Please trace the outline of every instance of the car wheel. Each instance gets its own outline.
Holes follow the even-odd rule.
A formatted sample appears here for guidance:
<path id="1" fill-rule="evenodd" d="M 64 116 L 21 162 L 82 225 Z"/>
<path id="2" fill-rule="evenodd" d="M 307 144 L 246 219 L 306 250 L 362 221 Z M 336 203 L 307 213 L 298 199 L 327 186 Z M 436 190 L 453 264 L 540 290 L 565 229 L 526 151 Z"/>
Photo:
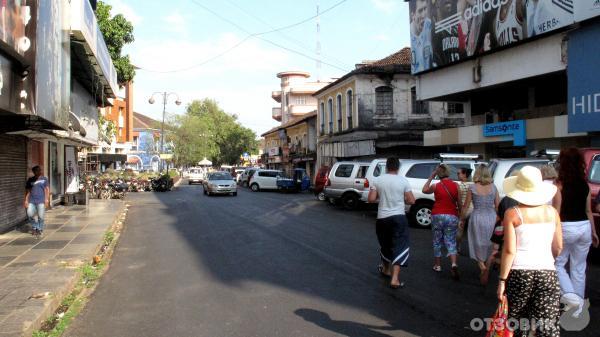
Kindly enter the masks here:
<path id="1" fill-rule="evenodd" d="M 411 218 L 412 222 L 416 227 L 421 228 L 430 228 L 432 219 L 431 216 L 432 204 L 430 203 L 421 202 L 414 205 L 411 209 Z"/>
<path id="2" fill-rule="evenodd" d="M 342 196 L 342 204 L 345 209 L 349 210 L 353 210 L 357 208 L 359 201 L 359 200 L 358 196 L 354 193 L 347 193 Z"/>
<path id="3" fill-rule="evenodd" d="M 248 182 L 247 181 L 243 181 L 242 184 L 243 187 L 248 187 Z"/>
<path id="4" fill-rule="evenodd" d="M 255 183 L 253 183 L 250 187 L 253 192 L 258 192 L 259 190 L 259 185 Z"/>
<path id="5" fill-rule="evenodd" d="M 324 192 L 320 192 L 317 196 L 317 199 L 320 201 L 325 201 L 326 199 Z"/>
<path id="6" fill-rule="evenodd" d="M 233 192 L 232 196 L 233 194 L 233 196 L 237 196 L 237 192 Z"/>
<path id="7" fill-rule="evenodd" d="M 188 185 L 192 185 L 192 182 L 190 181 L 189 180 Z"/>
<path id="8" fill-rule="evenodd" d="M 207 195 L 207 193 L 206 189 L 203 189 L 203 194 L 206 195 Z"/>

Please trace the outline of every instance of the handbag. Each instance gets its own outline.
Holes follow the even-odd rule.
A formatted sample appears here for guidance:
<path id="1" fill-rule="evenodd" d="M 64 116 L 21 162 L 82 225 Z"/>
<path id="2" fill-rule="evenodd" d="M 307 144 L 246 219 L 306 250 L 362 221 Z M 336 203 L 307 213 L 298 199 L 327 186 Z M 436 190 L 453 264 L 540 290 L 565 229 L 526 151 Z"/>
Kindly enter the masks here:
<path id="1" fill-rule="evenodd" d="M 505 295 L 498 305 L 496 312 L 492 318 L 492 322 L 489 327 L 487 332 L 486 337 L 512 337 L 514 332 L 509 329 L 508 314 L 508 303 Z"/>

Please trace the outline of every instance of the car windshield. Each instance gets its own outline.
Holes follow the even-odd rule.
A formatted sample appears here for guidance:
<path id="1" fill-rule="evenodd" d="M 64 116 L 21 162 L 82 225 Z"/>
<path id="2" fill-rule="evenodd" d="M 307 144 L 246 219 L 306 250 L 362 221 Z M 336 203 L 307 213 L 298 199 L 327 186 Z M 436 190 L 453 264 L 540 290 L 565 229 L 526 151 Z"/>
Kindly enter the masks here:
<path id="1" fill-rule="evenodd" d="M 234 179 L 232 177 L 229 173 L 224 172 L 222 173 L 213 173 L 209 178 L 209 180 L 230 180 Z"/>
<path id="2" fill-rule="evenodd" d="M 600 183 L 600 155 L 596 155 L 591 163 L 591 165 L 589 171 L 589 181 L 593 183 Z"/>

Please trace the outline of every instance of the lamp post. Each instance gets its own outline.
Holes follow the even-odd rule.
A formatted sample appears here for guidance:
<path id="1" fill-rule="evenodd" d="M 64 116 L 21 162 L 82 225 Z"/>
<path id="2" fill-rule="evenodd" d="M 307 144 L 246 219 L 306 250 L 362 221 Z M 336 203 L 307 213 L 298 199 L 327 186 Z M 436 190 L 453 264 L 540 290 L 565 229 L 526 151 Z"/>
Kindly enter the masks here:
<path id="1" fill-rule="evenodd" d="M 157 95 L 162 95 L 163 103 L 163 110 L 162 117 L 161 132 L 159 162 L 160 163 L 159 168 L 160 172 L 164 171 L 163 170 L 162 158 L 160 158 L 160 154 L 164 153 L 164 123 L 165 119 L 166 105 L 168 98 L 172 95 L 176 97 L 175 104 L 180 106 L 182 102 L 177 94 L 173 92 L 168 93 L 166 92 L 154 92 L 151 96 L 148 101 L 151 105 L 155 103 L 154 97 Z"/>

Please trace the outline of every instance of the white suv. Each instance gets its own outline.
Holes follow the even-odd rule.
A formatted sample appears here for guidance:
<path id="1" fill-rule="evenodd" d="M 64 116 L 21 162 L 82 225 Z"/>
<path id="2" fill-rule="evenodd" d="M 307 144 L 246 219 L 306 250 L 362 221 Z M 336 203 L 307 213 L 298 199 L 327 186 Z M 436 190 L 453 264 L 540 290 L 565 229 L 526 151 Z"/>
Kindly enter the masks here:
<path id="1" fill-rule="evenodd" d="M 277 177 L 281 175 L 283 171 L 277 170 L 258 169 L 254 173 L 249 180 L 248 185 L 254 193 L 263 189 L 277 189 Z"/>
<path id="2" fill-rule="evenodd" d="M 517 158 L 513 159 L 492 159 L 490 162 L 490 170 L 496 187 L 499 193 L 500 198 L 504 197 L 503 188 L 503 183 L 504 179 L 511 176 L 514 172 L 519 170 L 525 166 L 532 166 L 539 168 L 550 163 L 550 159 L 542 158 Z"/>
<path id="3" fill-rule="evenodd" d="M 199 168 L 191 168 L 189 169 L 188 178 L 188 184 L 190 185 L 194 183 L 198 183 L 202 184 L 205 177 L 203 169 Z"/>
<path id="4" fill-rule="evenodd" d="M 415 200 L 414 205 L 406 205 L 407 216 L 413 225 L 425 228 L 431 226 L 431 211 L 433 207 L 434 199 L 433 194 L 426 194 L 422 193 L 422 189 L 431 174 L 442 162 L 434 159 L 428 160 L 400 159 L 400 166 L 399 175 L 406 177 L 410 184 Z M 443 163 L 448 165 L 451 170 L 451 179 L 457 181 L 458 179 L 457 173 L 460 168 L 468 168 L 474 170 L 479 163 L 473 160 L 444 160 Z M 371 163 L 367 171 L 365 184 L 368 185 L 375 179 L 385 172 L 386 168 L 386 159 L 375 159 Z M 362 194 L 361 200 L 366 202 L 368 195 L 368 189 L 365 189 Z M 440 180 L 435 180 L 432 182 L 437 182 Z"/>
<path id="5" fill-rule="evenodd" d="M 330 172 L 326 183 L 323 192 L 326 198 L 333 203 L 341 202 L 344 208 L 350 210 L 354 209 L 358 206 L 363 190 L 368 189 L 366 184 L 365 175 L 370 163 L 368 162 L 342 161 L 334 164 Z"/>

